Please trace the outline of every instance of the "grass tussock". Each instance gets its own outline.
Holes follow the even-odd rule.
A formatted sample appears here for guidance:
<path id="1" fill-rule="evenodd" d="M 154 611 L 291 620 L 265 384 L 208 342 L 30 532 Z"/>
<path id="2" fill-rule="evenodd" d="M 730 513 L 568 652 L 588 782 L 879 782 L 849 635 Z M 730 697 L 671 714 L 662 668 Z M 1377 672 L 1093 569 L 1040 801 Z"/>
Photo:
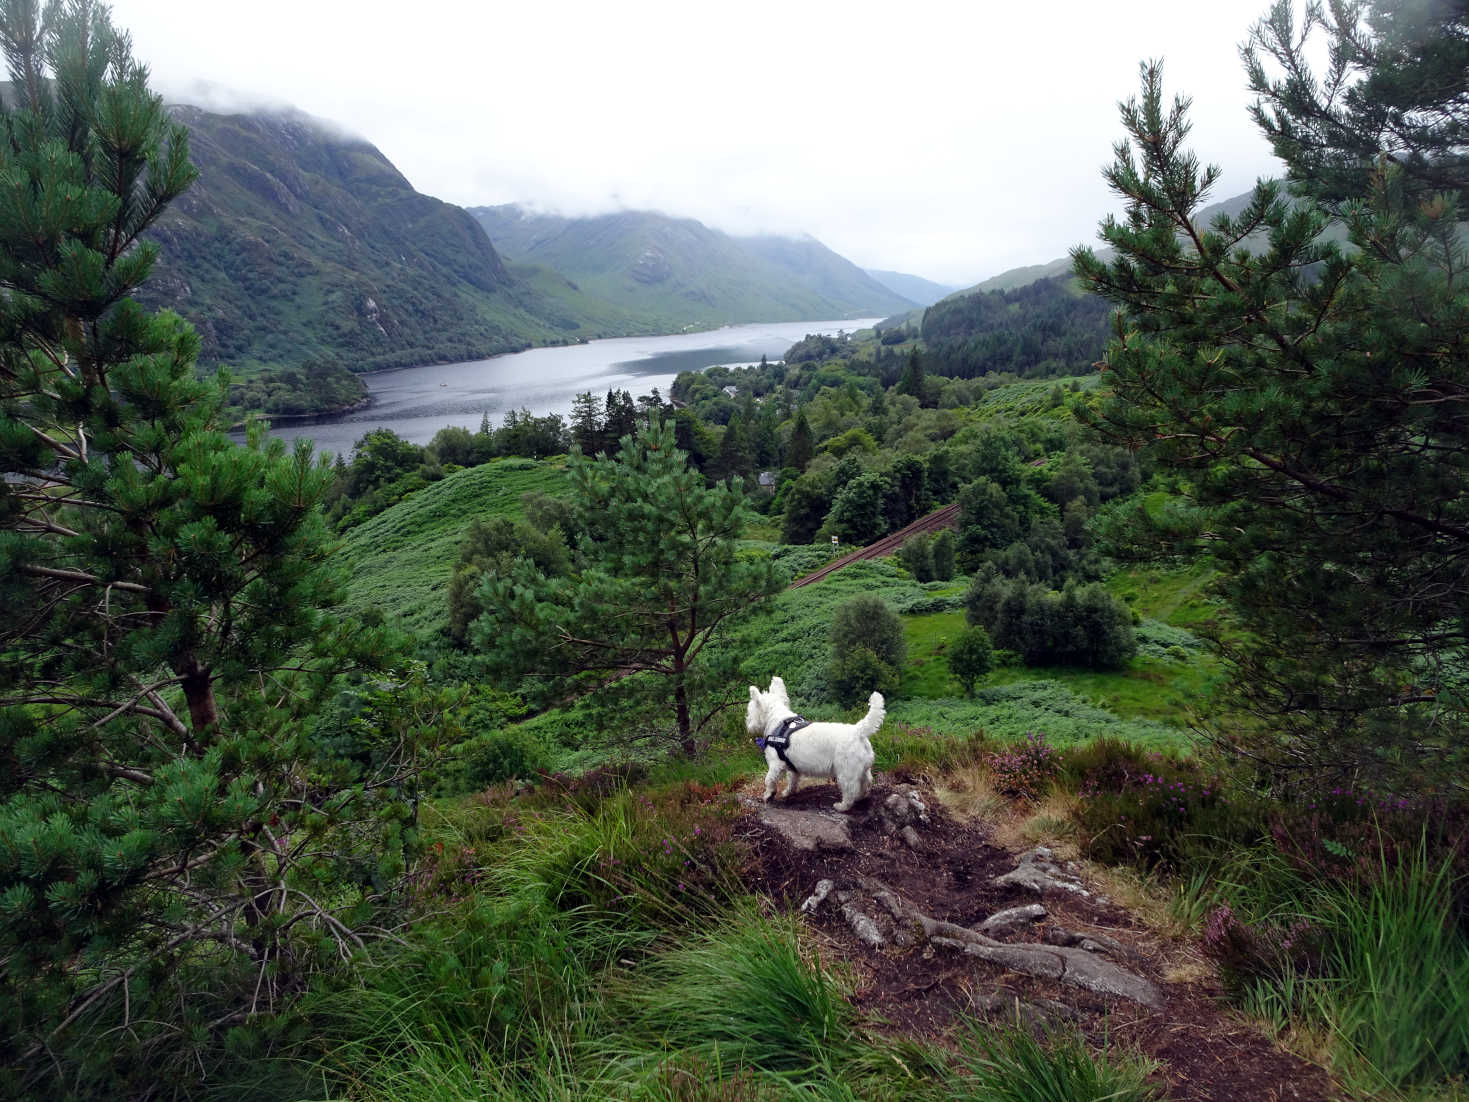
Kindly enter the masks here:
<path id="1" fill-rule="evenodd" d="M 605 1045 L 603 1055 L 630 1067 L 663 1048 L 711 1061 L 721 1054 L 765 1073 L 817 1072 L 851 1058 L 859 1044 L 853 1014 L 838 978 L 811 952 L 803 950 L 802 930 L 792 916 L 767 916 L 748 906 L 714 929 L 660 955 L 613 994 L 614 1017 L 628 1023 L 620 1043 Z"/>
<path id="2" fill-rule="evenodd" d="M 1385 845 L 1373 878 L 1310 877 L 1274 852 L 1260 851 L 1226 871 L 1215 896 L 1221 901 L 1205 922 L 1205 942 L 1243 1007 L 1284 1031 L 1299 1027 L 1323 1031 L 1335 1068 L 1351 1086 L 1364 1092 L 1409 1092 L 1469 1078 L 1469 935 L 1455 911 L 1456 882 L 1450 860 L 1431 861 L 1424 848 L 1393 864 L 1385 859 Z"/>
<path id="3" fill-rule="evenodd" d="M 1026 1029 L 1016 1028 L 997 1033 L 981 1023 L 971 1023 L 958 1039 L 962 1069 L 953 1079 L 953 1102 L 1154 1102 L 1162 1096 L 1146 1080 L 1157 1065 L 1143 1057 L 1118 1049 L 1108 1049 L 1094 1057 L 1075 1033 L 1057 1033 L 1039 1041 Z"/>

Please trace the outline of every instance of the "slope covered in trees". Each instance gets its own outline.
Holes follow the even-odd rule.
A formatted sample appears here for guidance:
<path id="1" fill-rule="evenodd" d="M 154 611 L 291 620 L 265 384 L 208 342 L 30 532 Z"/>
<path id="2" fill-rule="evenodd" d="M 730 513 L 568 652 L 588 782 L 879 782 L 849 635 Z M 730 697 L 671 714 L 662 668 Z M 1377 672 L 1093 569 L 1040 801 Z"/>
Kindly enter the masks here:
<path id="1" fill-rule="evenodd" d="M 927 350 L 926 367 L 937 374 L 967 379 L 1003 371 L 1022 376 L 1072 373 L 1078 365 L 1089 365 L 1098 359 L 1105 345 L 1109 308 L 1104 301 L 1078 292 L 1067 277 L 1042 279 L 1013 290 L 982 292 L 946 298 L 924 311 L 920 332 Z"/>

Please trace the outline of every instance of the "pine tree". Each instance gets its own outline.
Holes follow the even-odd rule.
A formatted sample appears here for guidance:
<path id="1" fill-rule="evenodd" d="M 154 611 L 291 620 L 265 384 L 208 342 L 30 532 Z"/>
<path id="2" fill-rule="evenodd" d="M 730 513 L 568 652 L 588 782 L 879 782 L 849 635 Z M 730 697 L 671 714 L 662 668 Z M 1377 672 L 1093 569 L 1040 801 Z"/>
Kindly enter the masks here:
<path id="1" fill-rule="evenodd" d="M 814 454 L 814 439 L 804 408 L 797 410 L 787 450 L 785 466 L 791 467 L 803 472 L 809 464 Z"/>
<path id="2" fill-rule="evenodd" d="M 915 347 L 910 354 L 905 368 L 898 382 L 897 389 L 899 393 L 913 397 L 922 403 L 925 396 L 925 373 L 921 355 Z"/>
<path id="3" fill-rule="evenodd" d="M 756 465 L 762 470 L 778 467 L 780 463 L 780 452 L 778 434 L 779 417 L 773 402 L 767 400 L 759 409 L 753 436 L 753 446 Z"/>
<path id="4" fill-rule="evenodd" d="M 573 400 L 571 415 L 571 431 L 572 443 L 585 454 L 592 455 L 605 448 L 606 444 L 602 411 L 595 397 L 589 392 L 579 393 Z"/>
<path id="5" fill-rule="evenodd" d="M 932 547 L 933 573 L 936 580 L 947 581 L 953 578 L 955 570 L 956 544 L 953 531 L 945 527 L 935 536 Z"/>
<path id="6" fill-rule="evenodd" d="M 546 577 L 522 561 L 512 573 L 488 578 L 479 596 L 485 613 L 470 630 L 493 670 L 506 674 L 571 675 L 586 672 L 647 675 L 618 683 L 627 692 L 643 691 L 672 714 L 674 737 L 686 753 L 694 753 L 696 735 L 730 685 L 705 681 L 710 645 L 735 619 L 780 589 L 770 561 L 738 558 L 737 540 L 745 515 L 744 498 L 736 486 L 721 482 L 710 490 L 676 447 L 673 425 L 656 417 L 640 434 L 627 437 L 614 457 L 573 457 L 571 475 L 575 529 L 584 534 L 579 549 L 581 567 L 564 577 Z M 696 714 L 699 703 L 717 701 L 707 714 Z"/>
<path id="7" fill-rule="evenodd" d="M 602 445 L 598 450 L 603 450 L 610 454 L 616 453 L 624 437 L 636 432 L 638 425 L 636 406 L 628 391 L 609 389 L 605 403 L 605 413 L 603 422 Z"/>
<path id="8" fill-rule="evenodd" d="M 1382 161 L 1399 171 L 1397 185 L 1409 206 L 1432 201 L 1440 192 L 1456 196 L 1462 211 L 1469 166 L 1469 11 L 1462 2 L 1439 0 L 1331 0 L 1305 7 L 1303 24 L 1298 27 L 1291 4 L 1278 5 L 1254 28 L 1244 54 L 1251 89 L 1259 98 L 1251 110 L 1255 121 L 1290 170 L 1291 183 L 1342 215 L 1347 205 L 1370 194 Z M 1328 72 L 1318 77 L 1307 59 L 1318 32 L 1329 44 L 1332 58 Z"/>
<path id="9" fill-rule="evenodd" d="M 196 380 L 197 336 L 176 314 L 148 314 L 131 296 L 147 279 L 158 249 L 141 236 L 193 179 L 185 129 L 173 123 L 102 5 L 83 0 L 40 6 L 29 0 L 0 0 L 0 31 L 13 83 L 0 93 L 0 518 L 0 762 L 0 1025 L 24 1095 L 51 1074 L 65 1075 L 67 1092 L 128 1095 L 127 1076 L 165 1074 L 148 1062 L 180 1037 L 206 1037 L 244 1018 L 219 1011 L 242 984 L 263 1014 L 301 983 L 322 945 L 312 927 L 351 941 L 343 916 L 396 874 L 411 787 L 401 765 L 413 742 L 389 724 L 353 735 L 354 764 L 315 740 L 301 713 L 328 692 L 347 635 L 325 611 L 340 593 L 319 503 L 334 474 L 305 444 L 288 451 L 254 426 L 242 448 L 222 433 L 223 380 Z M 113 1025 L 105 1044 L 89 1044 L 85 1029 Z M 365 652 L 386 647 L 362 632 Z"/>
<path id="10" fill-rule="evenodd" d="M 1123 106 L 1126 139 L 1105 178 L 1128 203 L 1125 218 L 1106 220 L 1101 233 L 1118 257 L 1106 264 L 1084 249 L 1075 254 L 1079 276 L 1123 308 L 1105 368 L 1114 393 L 1096 419 L 1101 430 L 1185 474 L 1193 511 L 1162 532 L 1172 550 L 1208 549 L 1225 572 L 1223 588 L 1243 630 L 1221 644 L 1242 702 L 1264 719 L 1249 752 L 1306 781 L 1363 770 L 1383 781 L 1440 783 L 1462 771 L 1467 729 L 1457 658 L 1469 633 L 1469 418 L 1469 299 L 1458 200 L 1469 177 L 1461 148 L 1466 109 L 1461 80 L 1437 85 L 1438 100 L 1418 98 L 1411 144 L 1393 122 L 1400 105 L 1376 99 L 1384 86 L 1403 91 L 1395 5 L 1332 5 L 1332 49 L 1348 59 L 1389 58 L 1332 102 L 1346 105 L 1346 130 L 1311 116 L 1310 100 L 1339 81 L 1302 87 L 1297 76 L 1273 86 L 1259 67 L 1260 50 L 1282 49 L 1288 6 L 1256 31 L 1250 65 L 1266 128 L 1290 170 L 1298 198 L 1289 202 L 1274 183 L 1259 183 L 1245 211 L 1201 225 L 1196 214 L 1220 171 L 1186 152 L 1187 100 L 1165 107 L 1159 67 L 1144 65 L 1141 96 Z M 1352 249 L 1320 236 L 1339 212 Z M 1420 42 L 1425 58 L 1440 48 L 1462 51 L 1462 32 L 1453 42 Z M 1369 33 L 1355 18 L 1366 10 L 1373 16 Z"/>
<path id="11" fill-rule="evenodd" d="M 714 476 L 722 479 L 739 478 L 752 472 L 754 465 L 753 446 L 745 419 L 738 411 L 730 420 L 723 433 L 713 471 Z"/>

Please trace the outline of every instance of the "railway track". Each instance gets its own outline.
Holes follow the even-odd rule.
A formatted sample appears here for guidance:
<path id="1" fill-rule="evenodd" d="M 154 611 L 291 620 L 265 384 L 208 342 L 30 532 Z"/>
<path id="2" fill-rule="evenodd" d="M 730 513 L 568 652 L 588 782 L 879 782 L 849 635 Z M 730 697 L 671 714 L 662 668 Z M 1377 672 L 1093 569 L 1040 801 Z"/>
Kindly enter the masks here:
<path id="1" fill-rule="evenodd" d="M 854 562 L 876 558 L 895 553 L 908 538 L 919 533 L 934 532 L 947 527 L 955 527 L 959 506 L 953 503 L 916 520 L 907 526 L 864 547 L 851 552 L 792 582 L 788 588 L 794 589 L 822 580 L 830 574 Z"/>

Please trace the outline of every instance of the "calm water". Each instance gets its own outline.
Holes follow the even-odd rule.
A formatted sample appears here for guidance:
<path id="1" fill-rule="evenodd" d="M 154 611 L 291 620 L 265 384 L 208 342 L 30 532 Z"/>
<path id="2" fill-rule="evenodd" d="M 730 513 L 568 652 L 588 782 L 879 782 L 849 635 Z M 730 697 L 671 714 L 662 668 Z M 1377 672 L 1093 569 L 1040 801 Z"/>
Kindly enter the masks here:
<path id="1" fill-rule="evenodd" d="M 836 333 L 870 326 L 880 319 L 751 324 L 698 333 L 600 340 L 581 345 L 537 349 L 476 361 L 379 372 L 363 377 L 375 402 L 367 410 L 307 424 L 282 425 L 275 435 L 312 438 L 318 449 L 346 455 L 367 430 L 385 426 L 413 443 L 426 444 L 439 429 L 451 424 L 477 430 L 484 415 L 498 428 L 507 410 L 525 408 L 534 414 L 569 414 L 574 396 L 589 391 L 602 398 L 609 388 L 626 389 L 636 398 L 656 387 L 665 400 L 676 374 L 720 364 L 730 365 L 780 359 L 791 345 L 808 333 Z"/>

